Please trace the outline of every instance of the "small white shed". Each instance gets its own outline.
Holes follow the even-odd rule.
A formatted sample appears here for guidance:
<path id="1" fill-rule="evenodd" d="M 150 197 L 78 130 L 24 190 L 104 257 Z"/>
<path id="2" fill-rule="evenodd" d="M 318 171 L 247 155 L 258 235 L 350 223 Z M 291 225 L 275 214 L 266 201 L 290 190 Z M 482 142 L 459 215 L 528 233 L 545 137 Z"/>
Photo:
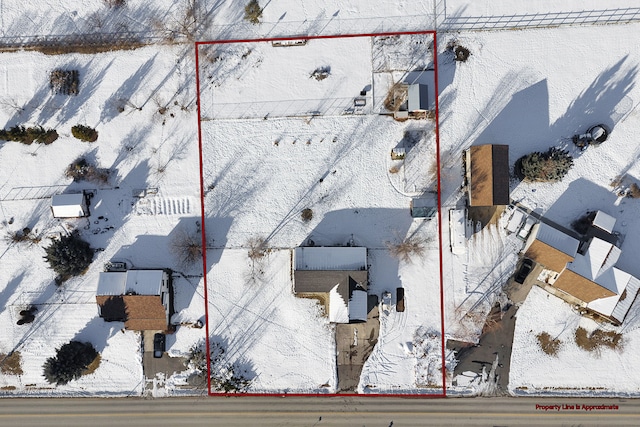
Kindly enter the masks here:
<path id="1" fill-rule="evenodd" d="M 85 217 L 89 215 L 89 211 L 84 193 L 74 193 L 72 194 L 60 194 L 52 196 L 51 203 L 51 210 L 54 218 L 72 218 Z"/>

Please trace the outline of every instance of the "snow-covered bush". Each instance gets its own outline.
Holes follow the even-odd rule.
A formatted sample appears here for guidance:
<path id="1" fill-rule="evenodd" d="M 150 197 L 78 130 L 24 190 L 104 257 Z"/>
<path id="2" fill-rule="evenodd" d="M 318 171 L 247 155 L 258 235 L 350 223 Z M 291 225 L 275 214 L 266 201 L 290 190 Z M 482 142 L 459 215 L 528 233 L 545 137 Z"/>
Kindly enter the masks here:
<path id="1" fill-rule="evenodd" d="M 81 157 L 77 159 L 66 168 L 65 175 L 70 178 L 71 178 L 76 182 L 84 180 L 100 184 L 105 184 L 108 182 L 110 171 L 107 169 L 97 167 Z"/>
<path id="2" fill-rule="evenodd" d="M 84 241 L 76 232 L 58 239 L 53 239 L 52 244 L 45 249 L 46 252 L 45 259 L 53 270 L 57 273 L 62 281 L 74 276 L 80 275 L 84 273 L 92 262 L 94 253 L 88 242 Z"/>
<path id="3" fill-rule="evenodd" d="M 525 180 L 536 182 L 556 182 L 561 180 L 568 172 L 573 164 L 573 158 L 568 151 L 553 147 L 546 152 L 534 152 L 521 157 L 516 163 L 516 172 Z"/>
<path id="4" fill-rule="evenodd" d="M 331 71 L 331 67 L 327 66 L 323 66 L 325 67 L 320 67 L 314 70 L 310 75 L 311 78 L 313 78 L 318 81 L 321 81 L 325 79 L 330 76 Z"/>
<path id="5" fill-rule="evenodd" d="M 44 365 L 44 376 L 49 383 L 59 385 L 63 385 L 78 378 L 86 373 L 91 364 L 99 357 L 99 353 L 95 349 L 92 344 L 87 342 L 71 341 L 58 349 L 55 357 L 48 358 Z"/>
<path id="6" fill-rule="evenodd" d="M 245 7 L 245 12 L 244 19 L 248 21 L 253 24 L 259 24 L 262 16 L 263 9 L 260 6 L 258 0 L 251 0 Z"/>
<path id="7" fill-rule="evenodd" d="M 72 127 L 71 131 L 73 136 L 81 141 L 92 142 L 96 141 L 98 137 L 98 132 L 93 128 L 86 126 L 81 125 L 77 125 Z"/>

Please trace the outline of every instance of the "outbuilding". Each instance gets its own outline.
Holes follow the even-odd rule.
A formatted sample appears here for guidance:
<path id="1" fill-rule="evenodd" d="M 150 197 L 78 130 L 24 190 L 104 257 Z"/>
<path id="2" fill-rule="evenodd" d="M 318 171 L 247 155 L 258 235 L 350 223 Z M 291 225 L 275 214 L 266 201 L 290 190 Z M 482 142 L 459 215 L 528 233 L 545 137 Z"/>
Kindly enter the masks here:
<path id="1" fill-rule="evenodd" d="M 51 203 L 51 210 L 54 218 L 77 218 L 89 216 L 89 210 L 85 194 L 81 192 L 82 193 L 59 194 L 52 196 Z"/>

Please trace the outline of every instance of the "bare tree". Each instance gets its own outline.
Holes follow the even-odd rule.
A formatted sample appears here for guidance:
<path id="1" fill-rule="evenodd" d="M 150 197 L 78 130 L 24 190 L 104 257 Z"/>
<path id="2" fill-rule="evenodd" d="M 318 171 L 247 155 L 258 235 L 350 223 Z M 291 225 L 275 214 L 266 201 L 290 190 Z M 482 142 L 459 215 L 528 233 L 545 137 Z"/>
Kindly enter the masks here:
<path id="1" fill-rule="evenodd" d="M 188 267 L 202 260 L 203 252 L 202 235 L 198 226 L 194 231 L 190 231 L 185 228 L 183 228 L 177 231 L 171 242 L 171 250 L 176 257 L 181 267 Z"/>
<path id="2" fill-rule="evenodd" d="M 415 236 L 411 236 L 399 242 L 395 243 L 387 242 L 387 247 L 391 255 L 401 261 L 411 263 L 413 257 L 418 256 L 418 257 L 423 256 L 426 248 L 427 240 Z"/>

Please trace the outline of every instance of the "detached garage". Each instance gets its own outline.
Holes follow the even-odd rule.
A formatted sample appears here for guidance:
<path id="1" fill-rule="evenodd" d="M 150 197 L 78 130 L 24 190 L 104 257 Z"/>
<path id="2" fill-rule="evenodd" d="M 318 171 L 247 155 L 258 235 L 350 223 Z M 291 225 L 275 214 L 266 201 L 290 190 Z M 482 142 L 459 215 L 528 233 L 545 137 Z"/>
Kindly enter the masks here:
<path id="1" fill-rule="evenodd" d="M 85 195 L 84 193 L 75 193 L 71 194 L 60 194 L 52 196 L 51 203 L 51 210 L 54 218 L 74 218 L 85 217 L 89 215 L 89 211 Z"/>

